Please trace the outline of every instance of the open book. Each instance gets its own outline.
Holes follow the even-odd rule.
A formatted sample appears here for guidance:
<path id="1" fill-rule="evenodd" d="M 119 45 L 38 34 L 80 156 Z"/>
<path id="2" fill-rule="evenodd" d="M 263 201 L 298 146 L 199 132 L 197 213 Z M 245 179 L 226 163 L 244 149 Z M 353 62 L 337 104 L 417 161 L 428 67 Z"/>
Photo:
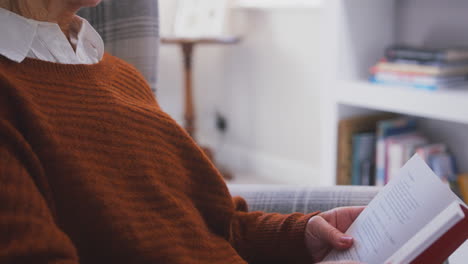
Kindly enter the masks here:
<path id="1" fill-rule="evenodd" d="M 379 193 L 345 233 L 354 237 L 354 244 L 351 249 L 344 251 L 333 250 L 324 260 L 326 261 L 353 260 L 371 264 L 378 263 L 442 263 L 464 242 L 468 239 L 468 208 L 431 170 L 419 156 L 415 155 Z"/>

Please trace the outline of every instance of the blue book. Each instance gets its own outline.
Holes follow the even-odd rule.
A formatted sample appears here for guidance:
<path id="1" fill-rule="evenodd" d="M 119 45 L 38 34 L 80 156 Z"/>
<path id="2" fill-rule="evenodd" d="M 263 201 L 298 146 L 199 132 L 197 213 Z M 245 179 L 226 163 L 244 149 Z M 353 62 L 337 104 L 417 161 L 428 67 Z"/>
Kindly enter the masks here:
<path id="1" fill-rule="evenodd" d="M 443 181 L 447 182 L 456 181 L 458 176 L 458 172 L 457 170 L 454 156 L 450 154 L 445 152 L 446 153 L 441 153 L 433 154 L 429 156 L 429 165 L 436 175 L 440 177 Z"/>
<path id="2" fill-rule="evenodd" d="M 371 165 L 375 159 L 375 149 L 376 137 L 375 133 L 369 132 L 371 133 L 361 133 L 353 135 L 352 142 L 352 147 L 353 151 L 352 156 L 352 164 L 351 185 L 368 185 L 371 181 L 370 177 L 371 173 L 370 170 L 372 166 Z"/>
<path id="3" fill-rule="evenodd" d="M 402 86 L 408 87 L 425 90 L 433 91 L 447 88 L 451 88 L 460 86 L 468 84 L 468 82 L 464 79 L 466 79 L 466 77 L 462 77 L 462 79 L 443 83 L 430 84 L 426 84 L 422 83 L 406 81 L 395 80 L 389 81 L 391 80 L 384 80 L 379 78 L 374 75 L 369 78 L 369 82 L 381 85 L 385 85 Z"/>

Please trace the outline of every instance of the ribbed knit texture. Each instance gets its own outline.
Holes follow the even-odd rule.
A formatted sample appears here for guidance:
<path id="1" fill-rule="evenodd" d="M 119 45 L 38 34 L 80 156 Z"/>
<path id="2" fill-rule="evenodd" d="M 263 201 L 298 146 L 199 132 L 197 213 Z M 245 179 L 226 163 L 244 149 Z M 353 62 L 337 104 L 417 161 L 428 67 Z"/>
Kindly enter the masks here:
<path id="1" fill-rule="evenodd" d="M 0 263 L 75 263 L 123 263 L 127 264 L 156 263 L 307 263 L 307 255 L 304 243 L 304 231 L 307 221 L 313 214 L 307 215 L 298 214 L 286 215 L 246 212 L 245 202 L 241 199 L 232 200 L 224 182 L 215 168 L 184 130 L 160 109 L 150 89 L 139 73 L 130 65 L 106 53 L 101 63 L 93 65 L 64 65 L 30 59 L 18 64 L 0 57 Z"/>

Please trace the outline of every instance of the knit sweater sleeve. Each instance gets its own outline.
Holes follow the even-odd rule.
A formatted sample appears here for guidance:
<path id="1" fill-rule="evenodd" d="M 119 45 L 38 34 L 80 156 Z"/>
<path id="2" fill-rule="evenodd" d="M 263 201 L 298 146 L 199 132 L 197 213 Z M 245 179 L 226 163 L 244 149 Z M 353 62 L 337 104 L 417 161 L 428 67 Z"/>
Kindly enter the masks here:
<path id="1" fill-rule="evenodd" d="M 21 142 L 20 137 L 11 124 L 0 117 L 0 263 L 7 263 L 77 264 L 78 260 L 76 250 L 67 236 L 59 228 L 55 223 L 50 209 L 44 196 L 37 186 L 37 180 L 32 178 L 30 172 L 33 167 L 31 163 L 31 155 Z"/>
<path id="2" fill-rule="evenodd" d="M 247 206 L 246 201 L 239 197 L 233 198 L 236 209 L 231 228 L 231 242 L 241 256 L 250 263 L 312 263 L 305 244 L 305 230 L 308 220 L 319 212 L 317 212 L 305 215 L 300 213 L 285 215 L 273 213 L 253 212 L 247 212 Z"/>

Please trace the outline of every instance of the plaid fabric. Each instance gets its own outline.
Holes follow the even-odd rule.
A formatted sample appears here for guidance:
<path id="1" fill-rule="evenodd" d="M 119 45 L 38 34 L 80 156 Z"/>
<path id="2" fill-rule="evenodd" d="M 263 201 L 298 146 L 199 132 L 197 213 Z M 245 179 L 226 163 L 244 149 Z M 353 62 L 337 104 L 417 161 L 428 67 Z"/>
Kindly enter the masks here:
<path id="1" fill-rule="evenodd" d="M 79 15 L 89 21 L 100 34 L 104 41 L 105 45 L 106 51 L 134 65 L 145 77 L 150 84 L 151 88 L 155 91 L 157 78 L 157 65 L 159 42 L 158 1 L 159 0 L 104 0 L 101 4 L 94 8 L 85 8 L 79 11 Z"/>
<path id="2" fill-rule="evenodd" d="M 230 191 L 233 196 L 241 196 L 246 200 L 249 207 L 249 211 L 256 211 L 273 212 L 287 214 L 295 212 L 308 213 L 316 211 L 326 211 L 336 207 L 347 206 L 360 206 L 367 205 L 379 191 L 379 187 L 357 186 L 316 187 L 287 186 L 275 185 L 240 185 L 234 184 L 228 186 Z"/>

